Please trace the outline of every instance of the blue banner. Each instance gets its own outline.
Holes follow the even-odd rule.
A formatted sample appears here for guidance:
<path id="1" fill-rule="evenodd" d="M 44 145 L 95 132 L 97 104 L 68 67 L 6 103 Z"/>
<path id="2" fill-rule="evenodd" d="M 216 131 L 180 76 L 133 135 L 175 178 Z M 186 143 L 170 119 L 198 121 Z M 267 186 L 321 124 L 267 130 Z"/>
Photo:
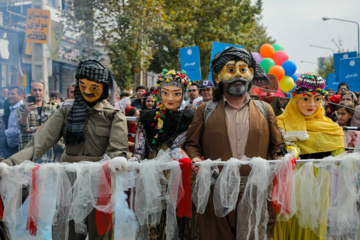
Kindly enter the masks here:
<path id="1" fill-rule="evenodd" d="M 348 84 L 349 86 L 349 90 L 359 92 L 360 90 L 360 58 L 352 58 L 348 59 L 344 59 L 340 60 L 339 69 L 339 82 L 344 82 Z"/>
<path id="2" fill-rule="evenodd" d="M 0 62 L 3 63 L 17 65 L 19 64 L 19 56 L 20 58 L 19 49 L 19 43 L 18 34 L 17 32 L 2 28 L 0 28 Z"/>
<path id="3" fill-rule="evenodd" d="M 200 59 L 199 46 L 194 46 L 196 47 L 180 48 L 180 60 L 181 70 L 185 70 L 187 75 L 191 81 L 194 81 L 201 80 L 201 72 Z"/>
<path id="4" fill-rule="evenodd" d="M 337 91 L 337 87 L 339 83 L 340 82 L 336 82 L 335 79 L 335 75 L 334 73 L 330 73 L 329 72 L 328 77 L 326 80 L 326 89 L 330 89 L 329 88 L 334 90 L 335 92 Z"/>
<path id="5" fill-rule="evenodd" d="M 352 52 L 338 53 L 334 54 L 334 61 L 335 77 L 335 81 L 338 82 L 339 82 L 339 70 L 340 60 L 343 59 L 353 58 L 357 57 L 357 52 L 356 51 Z"/>
<path id="6" fill-rule="evenodd" d="M 212 48 L 211 61 L 212 61 L 216 54 L 223 51 L 224 50 L 230 47 L 235 46 L 233 47 L 243 48 L 243 46 L 231 44 L 218 42 L 213 42 Z M 212 80 L 211 71 L 209 74 L 209 80 Z"/>

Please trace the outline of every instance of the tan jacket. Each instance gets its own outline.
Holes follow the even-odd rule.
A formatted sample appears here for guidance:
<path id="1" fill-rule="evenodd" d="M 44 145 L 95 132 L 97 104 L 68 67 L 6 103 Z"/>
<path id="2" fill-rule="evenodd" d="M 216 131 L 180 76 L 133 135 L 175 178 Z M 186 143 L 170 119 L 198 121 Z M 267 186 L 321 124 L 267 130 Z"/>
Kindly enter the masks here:
<path id="1" fill-rule="evenodd" d="M 233 157 L 229 141 L 231 141 L 228 136 L 226 122 L 224 104 L 223 98 L 218 104 L 214 111 L 208 120 L 205 128 L 204 123 L 204 111 L 207 103 L 202 104 L 197 110 L 191 124 L 188 129 L 187 136 L 187 140 L 185 144 L 185 150 L 191 159 L 197 157 L 207 159 L 215 160 L 219 158 L 225 161 Z M 276 118 L 272 108 L 269 104 L 266 104 L 268 111 L 268 121 L 252 100 L 249 103 L 249 133 L 247 143 L 245 149 L 245 156 L 250 158 L 255 157 L 261 157 L 268 160 L 268 154 L 270 159 L 277 159 L 277 153 L 281 153 L 281 148 L 284 144 L 276 122 Z M 243 166 L 240 169 L 241 176 L 245 176 L 249 175 L 250 167 Z"/>
<path id="2" fill-rule="evenodd" d="M 85 118 L 85 127 L 84 131 L 85 139 L 83 143 L 73 146 L 66 146 L 62 158 L 62 162 L 95 161 L 100 161 L 105 153 L 112 158 L 119 156 L 131 157 L 128 151 L 127 128 L 126 117 L 117 109 L 106 102 L 104 103 L 98 102 L 93 108 L 87 107 Z M 3 162 L 9 165 L 19 164 L 26 160 L 36 161 L 39 158 L 49 149 L 55 145 L 66 132 L 66 123 L 67 117 L 72 105 L 65 105 L 56 111 L 52 117 L 35 133 L 34 137 L 26 147 L 21 151 L 15 154 Z"/>

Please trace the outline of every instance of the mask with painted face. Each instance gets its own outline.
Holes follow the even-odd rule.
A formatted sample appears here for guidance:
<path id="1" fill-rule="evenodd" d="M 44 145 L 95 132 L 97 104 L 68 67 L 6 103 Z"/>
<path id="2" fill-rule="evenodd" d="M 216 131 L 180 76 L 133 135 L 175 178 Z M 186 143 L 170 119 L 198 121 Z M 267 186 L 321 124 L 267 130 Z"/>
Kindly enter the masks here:
<path id="1" fill-rule="evenodd" d="M 314 114 L 319 108 L 323 97 L 320 93 L 315 93 L 315 94 L 308 92 L 309 93 L 304 93 L 302 94 L 297 102 L 297 107 L 298 105 L 299 112 L 305 116 L 310 116 Z"/>
<path id="2" fill-rule="evenodd" d="M 102 96 L 103 90 L 103 83 L 98 83 L 94 81 L 89 80 L 85 78 L 83 79 L 79 79 L 79 88 L 82 95 L 85 100 L 86 101 L 90 103 L 96 102 Z"/>
<path id="3" fill-rule="evenodd" d="M 212 73 L 212 77 L 218 85 L 219 82 L 226 83 L 231 83 L 239 80 L 244 82 L 253 83 L 257 85 L 264 85 L 269 84 L 269 80 L 261 66 L 257 64 L 251 53 L 246 50 L 246 49 L 234 47 L 230 47 L 215 55 L 214 59 L 212 60 L 210 69 Z"/>
<path id="4" fill-rule="evenodd" d="M 175 111 L 180 107 L 183 97 L 182 89 L 176 86 L 164 86 L 166 87 L 162 87 L 160 91 L 161 95 L 162 102 L 166 109 L 170 110 Z"/>
<path id="5" fill-rule="evenodd" d="M 248 64 L 241 60 L 236 62 L 232 60 L 226 63 L 218 74 L 216 80 L 217 83 L 222 82 L 228 84 L 232 83 L 236 81 L 249 82 L 251 82 L 254 76 L 254 72 L 253 68 L 249 68 Z"/>

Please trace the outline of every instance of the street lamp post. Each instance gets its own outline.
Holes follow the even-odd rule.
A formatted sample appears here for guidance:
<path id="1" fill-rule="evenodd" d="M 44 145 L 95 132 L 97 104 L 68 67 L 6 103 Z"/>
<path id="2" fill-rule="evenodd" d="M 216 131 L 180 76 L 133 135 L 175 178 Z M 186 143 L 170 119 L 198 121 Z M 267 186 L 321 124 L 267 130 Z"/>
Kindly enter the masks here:
<path id="1" fill-rule="evenodd" d="M 331 18 L 323 17 L 322 20 L 325 21 L 330 20 L 334 20 L 348 22 L 357 24 L 357 28 L 358 32 L 357 34 L 358 42 L 358 56 L 360 56 L 359 53 L 360 55 L 360 38 L 359 40 L 360 36 L 359 38 L 360 30 L 359 23 L 355 21 L 348 20 L 335 18 Z"/>
<path id="2" fill-rule="evenodd" d="M 303 63 L 307 63 L 316 65 L 318 64 L 314 62 L 301 60 L 300 62 Z"/>
<path id="3" fill-rule="evenodd" d="M 319 46 L 313 45 L 309 45 L 310 47 L 314 47 L 319 48 L 331 50 L 334 55 L 334 50 L 331 48 Z"/>

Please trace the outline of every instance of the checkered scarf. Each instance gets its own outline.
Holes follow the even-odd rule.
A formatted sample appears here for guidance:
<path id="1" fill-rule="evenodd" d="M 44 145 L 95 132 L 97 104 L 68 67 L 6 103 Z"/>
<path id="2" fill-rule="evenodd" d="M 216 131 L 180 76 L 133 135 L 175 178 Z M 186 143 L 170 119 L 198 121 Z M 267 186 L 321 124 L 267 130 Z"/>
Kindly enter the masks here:
<path id="1" fill-rule="evenodd" d="M 65 145 L 75 145 L 80 143 L 85 140 L 84 133 L 85 118 L 87 105 L 80 91 L 79 86 L 79 78 L 85 78 L 94 81 L 98 83 L 103 83 L 104 87 L 107 86 L 104 91 L 111 87 L 113 80 L 111 72 L 103 65 L 99 62 L 95 60 L 88 60 L 80 62 L 76 70 L 76 86 L 74 92 L 75 98 L 74 103 L 68 115 L 66 126 Z M 100 101 L 107 98 L 108 94 L 104 92 L 98 101 Z"/>

